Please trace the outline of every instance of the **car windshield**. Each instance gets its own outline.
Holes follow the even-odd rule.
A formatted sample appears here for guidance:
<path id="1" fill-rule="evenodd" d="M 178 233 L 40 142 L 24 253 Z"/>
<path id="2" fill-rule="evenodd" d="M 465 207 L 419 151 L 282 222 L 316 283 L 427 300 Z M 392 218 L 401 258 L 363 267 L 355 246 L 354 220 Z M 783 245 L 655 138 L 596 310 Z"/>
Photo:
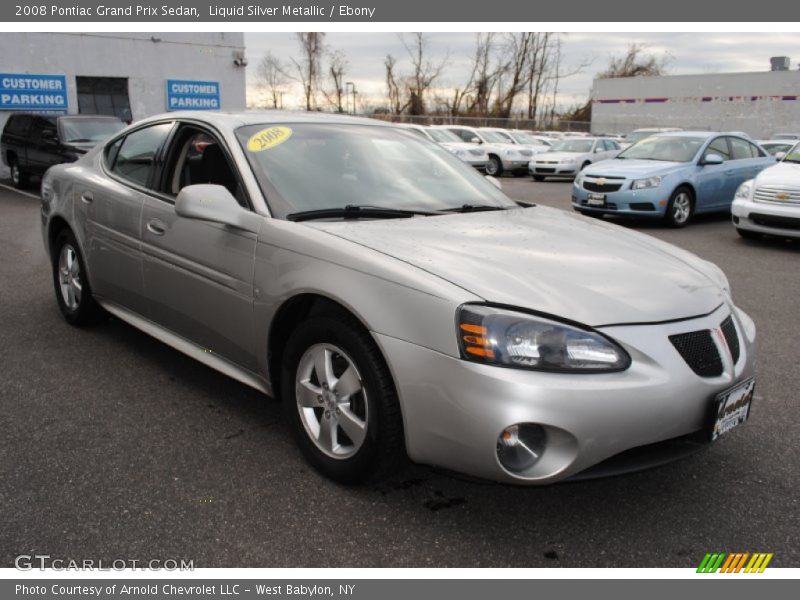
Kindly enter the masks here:
<path id="1" fill-rule="evenodd" d="M 236 134 L 276 216 L 281 217 L 306 211 L 358 206 L 429 212 L 461 209 L 465 205 L 511 208 L 517 205 L 474 169 L 443 148 L 408 135 L 394 128 L 371 125 L 319 123 L 247 125 L 236 130 Z"/>
<path id="2" fill-rule="evenodd" d="M 449 130 L 441 129 L 430 128 L 426 130 L 429 134 L 433 140 L 439 143 L 461 143 L 463 140 L 457 135 Z"/>
<path id="3" fill-rule="evenodd" d="M 494 143 L 509 144 L 514 143 L 512 139 L 508 136 L 496 131 L 486 130 L 481 130 L 481 135 L 487 142 Z"/>
<path id="4" fill-rule="evenodd" d="M 795 164 L 800 164 L 800 143 L 798 143 L 790 150 L 782 160 L 782 162 L 794 163 Z"/>
<path id="5" fill-rule="evenodd" d="M 65 118 L 61 119 L 61 126 L 64 143 L 97 143 L 111 136 L 120 131 L 125 127 L 125 123 L 117 119 L 107 118 L 91 118 L 82 117 L 78 118 Z"/>
<path id="6" fill-rule="evenodd" d="M 699 137 L 653 136 L 642 140 L 622 151 L 616 158 L 621 159 L 633 159 L 675 162 L 691 162 L 706 140 Z"/>
<path id="7" fill-rule="evenodd" d="M 635 131 L 626 135 L 624 140 L 626 143 L 633 144 L 647 137 L 651 136 L 656 132 L 652 131 Z"/>
<path id="8" fill-rule="evenodd" d="M 517 143 L 521 144 L 536 145 L 545 145 L 529 134 L 524 132 L 510 132 L 510 134 L 514 139 Z"/>
<path id="9" fill-rule="evenodd" d="M 573 139 L 568 140 L 561 140 L 554 143 L 551 147 L 551 151 L 556 152 L 562 152 L 585 153 L 591 152 L 594 142 L 593 140 Z"/>
<path id="10" fill-rule="evenodd" d="M 792 148 L 793 144 L 790 142 L 775 142 L 771 143 L 762 143 L 761 146 L 771 155 L 775 155 L 780 152 L 786 152 Z"/>

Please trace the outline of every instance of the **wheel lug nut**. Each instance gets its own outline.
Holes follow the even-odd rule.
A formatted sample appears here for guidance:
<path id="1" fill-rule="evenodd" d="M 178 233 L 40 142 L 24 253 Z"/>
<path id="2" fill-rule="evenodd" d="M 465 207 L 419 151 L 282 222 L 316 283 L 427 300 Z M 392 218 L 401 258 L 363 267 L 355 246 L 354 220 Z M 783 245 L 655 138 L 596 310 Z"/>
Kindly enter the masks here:
<path id="1" fill-rule="evenodd" d="M 328 410 L 325 411 L 325 416 L 326 418 L 330 418 L 330 411 Z"/>
<path id="2" fill-rule="evenodd" d="M 323 403 L 323 399 L 322 395 L 318 395 L 317 398 L 317 399 L 319 403 Z"/>

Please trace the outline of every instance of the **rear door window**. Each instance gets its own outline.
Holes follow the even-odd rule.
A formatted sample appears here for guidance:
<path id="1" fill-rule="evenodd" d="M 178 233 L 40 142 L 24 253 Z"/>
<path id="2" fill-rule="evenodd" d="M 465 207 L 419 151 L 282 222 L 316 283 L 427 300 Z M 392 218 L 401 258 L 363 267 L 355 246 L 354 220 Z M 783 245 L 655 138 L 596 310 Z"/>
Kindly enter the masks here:
<path id="1" fill-rule="evenodd" d="M 755 158 L 759 156 L 757 149 L 749 142 L 739 138 L 731 137 L 729 139 L 731 147 L 731 153 L 734 160 Z"/>
<path id="2" fill-rule="evenodd" d="M 718 137 L 708 147 L 705 153 L 705 157 L 711 154 L 718 154 L 725 161 L 731 160 L 731 155 L 728 143 L 726 137 Z"/>

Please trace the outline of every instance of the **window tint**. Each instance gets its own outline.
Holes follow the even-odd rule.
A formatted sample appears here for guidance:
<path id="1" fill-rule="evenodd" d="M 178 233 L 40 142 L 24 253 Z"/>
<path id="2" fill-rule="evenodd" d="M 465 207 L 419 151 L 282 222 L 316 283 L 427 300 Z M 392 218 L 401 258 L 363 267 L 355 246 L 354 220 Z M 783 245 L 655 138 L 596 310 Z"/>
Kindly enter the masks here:
<path id="1" fill-rule="evenodd" d="M 32 123 L 28 136 L 38 141 L 45 137 L 49 138 L 51 141 L 57 137 L 57 130 L 55 120 L 44 117 L 34 117 Z"/>
<path id="2" fill-rule="evenodd" d="M 110 168 L 114 167 L 113 166 L 124 138 L 120 138 L 106 148 L 106 165 Z"/>
<path id="3" fill-rule="evenodd" d="M 731 157 L 727 141 L 727 138 L 717 138 L 710 144 L 705 153 L 705 157 L 711 154 L 717 154 L 722 157 L 724 161 L 730 160 Z"/>
<path id="4" fill-rule="evenodd" d="M 758 156 L 758 152 L 754 146 L 745 140 L 739 138 L 731 137 L 729 139 L 731 147 L 732 157 L 734 160 L 741 159 L 750 159 Z"/>
<path id="5" fill-rule="evenodd" d="M 172 123 L 163 123 L 141 129 L 126 136 L 117 154 L 112 168 L 112 172 L 139 185 L 146 186 L 152 174 L 155 156 L 172 127 Z"/>
<path id="6" fill-rule="evenodd" d="M 459 136 L 462 140 L 466 142 L 470 142 L 476 136 L 472 133 L 467 130 L 463 129 L 451 129 L 452 132 Z"/>
<path id="7" fill-rule="evenodd" d="M 31 117 L 24 115 L 12 115 L 9 119 L 5 127 L 7 133 L 15 135 L 23 135 L 26 133 Z"/>

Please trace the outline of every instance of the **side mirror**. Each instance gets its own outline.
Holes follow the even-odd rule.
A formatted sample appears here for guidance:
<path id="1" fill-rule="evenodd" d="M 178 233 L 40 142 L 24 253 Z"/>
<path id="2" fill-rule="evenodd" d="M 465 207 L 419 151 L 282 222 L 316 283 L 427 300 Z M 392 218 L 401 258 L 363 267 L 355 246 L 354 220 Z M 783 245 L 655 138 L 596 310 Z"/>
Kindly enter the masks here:
<path id="1" fill-rule="evenodd" d="M 476 144 L 480 144 L 482 143 L 480 139 L 478 137 L 474 137 L 470 139 L 470 143 Z"/>
<path id="2" fill-rule="evenodd" d="M 702 162 L 703 165 L 720 165 L 724 163 L 724 159 L 719 155 L 714 153 L 710 153 L 705 156 Z"/>
<path id="3" fill-rule="evenodd" d="M 257 215 L 242 208 L 230 192 L 224 186 L 209 184 L 197 184 L 187 186 L 181 189 L 176 199 L 175 208 L 176 214 L 181 217 L 206 221 L 223 224 L 242 230 L 257 233 L 260 229 L 262 218 Z"/>
<path id="4" fill-rule="evenodd" d="M 780 151 L 782 152 L 777 152 L 774 156 L 774 157 L 777 161 L 781 161 L 782 160 L 786 157 L 787 154 L 788 153 Z"/>
<path id="5" fill-rule="evenodd" d="M 497 189 L 502 190 L 502 185 L 500 181 L 496 178 L 495 177 L 490 175 L 486 175 L 485 178 L 497 188 Z"/>
<path id="6" fill-rule="evenodd" d="M 43 129 L 41 133 L 41 137 L 43 141 L 48 143 L 53 144 L 58 142 L 58 135 L 56 129 L 52 128 L 47 129 Z"/>

